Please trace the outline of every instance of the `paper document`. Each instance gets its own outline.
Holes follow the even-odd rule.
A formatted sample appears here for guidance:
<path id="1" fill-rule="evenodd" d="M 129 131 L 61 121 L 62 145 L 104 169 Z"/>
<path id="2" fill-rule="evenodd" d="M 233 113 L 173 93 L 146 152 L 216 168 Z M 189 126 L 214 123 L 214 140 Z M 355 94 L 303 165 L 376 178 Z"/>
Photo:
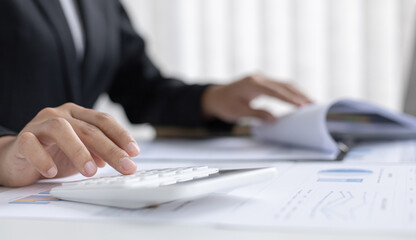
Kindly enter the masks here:
<path id="1" fill-rule="evenodd" d="M 307 164 L 297 164 L 287 171 L 273 182 L 255 194 L 252 190 L 243 189 L 234 191 L 231 195 L 238 196 L 251 195 L 259 200 L 242 202 L 224 222 L 235 225 L 246 225 L 269 226 L 283 228 L 306 228 L 340 230 L 355 230 L 381 232 L 395 231 L 416 233 L 416 193 L 415 189 L 416 179 L 416 166 L 369 166 L 341 164 L 337 165 Z"/>
<path id="2" fill-rule="evenodd" d="M 138 158 L 139 159 L 167 160 L 171 161 L 180 160 L 197 160 L 226 161 L 240 161 L 249 160 L 253 161 L 264 160 L 301 160 L 305 159 L 328 160 L 332 160 L 337 157 L 337 153 L 325 152 L 312 149 L 298 148 L 291 146 L 287 146 L 267 143 L 248 137 L 219 137 L 221 138 L 203 139 L 159 139 L 149 142 L 139 142 L 141 153 Z"/>
<path id="3" fill-rule="evenodd" d="M 264 123 L 253 128 L 253 136 L 257 139 L 270 142 L 312 149 L 334 154 L 339 152 L 338 145 L 334 138 L 344 140 L 346 139 L 351 140 L 397 139 L 416 137 L 416 118 L 405 114 L 391 112 L 377 106 L 364 102 L 349 100 L 341 100 L 333 103 L 320 105 L 309 105 L 301 108 L 292 113 L 282 117 L 275 123 Z"/>
<path id="4" fill-rule="evenodd" d="M 355 144 L 344 158 L 343 161 L 347 162 L 366 163 L 394 163 L 403 164 L 416 163 L 416 140 L 398 140 L 394 141 L 382 141 L 364 142 Z"/>
<path id="5" fill-rule="evenodd" d="M 0 218 L 38 218 L 55 219 L 123 220 L 148 222 L 170 222 L 190 224 L 210 224 L 218 226 L 241 228 L 300 229 L 306 229 L 340 231 L 350 231 L 409 234 L 416 235 L 416 166 L 402 165 L 395 166 L 382 165 L 334 163 L 330 164 L 320 163 L 273 163 L 279 173 L 274 179 L 268 182 L 249 186 L 226 193 L 213 194 L 196 200 L 186 201 L 177 201 L 151 208 L 129 210 L 56 200 L 47 191 L 57 183 L 43 183 L 23 188 L 13 189 L 0 193 Z M 177 163 L 144 163 L 140 164 L 146 168 L 178 166 Z M 217 166 L 227 168 L 236 164 L 218 164 Z M 247 168 L 253 164 L 245 164 Z M 256 162 L 256 167 L 262 164 Z"/>

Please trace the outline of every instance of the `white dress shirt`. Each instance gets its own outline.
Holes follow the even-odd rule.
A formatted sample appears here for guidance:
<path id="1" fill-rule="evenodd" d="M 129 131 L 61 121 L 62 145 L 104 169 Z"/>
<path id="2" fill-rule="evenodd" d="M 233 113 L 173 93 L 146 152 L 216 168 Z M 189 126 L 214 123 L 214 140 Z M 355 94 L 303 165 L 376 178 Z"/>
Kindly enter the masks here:
<path id="1" fill-rule="evenodd" d="M 61 5 L 69 26 L 73 40 L 76 51 L 77 57 L 80 62 L 83 60 L 85 52 L 84 34 L 82 26 L 78 9 L 76 5 L 75 0 L 60 0 Z"/>

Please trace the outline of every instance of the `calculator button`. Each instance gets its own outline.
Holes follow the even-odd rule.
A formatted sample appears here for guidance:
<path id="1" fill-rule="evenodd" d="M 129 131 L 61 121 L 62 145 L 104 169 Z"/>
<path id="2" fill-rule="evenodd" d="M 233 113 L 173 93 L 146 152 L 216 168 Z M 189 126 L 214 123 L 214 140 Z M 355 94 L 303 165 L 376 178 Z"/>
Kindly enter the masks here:
<path id="1" fill-rule="evenodd" d="M 127 186 L 136 187 L 157 187 L 161 184 L 158 182 L 135 182 L 137 183 L 130 184 Z"/>
<path id="2" fill-rule="evenodd" d="M 176 173 L 178 174 L 189 173 L 193 171 L 193 168 L 181 168 L 177 170 Z"/>
<path id="3" fill-rule="evenodd" d="M 209 174 L 214 174 L 219 172 L 219 169 L 208 169 L 207 172 L 208 170 Z"/>
<path id="4" fill-rule="evenodd" d="M 193 167 L 193 170 L 196 171 L 208 170 L 208 166 L 200 166 L 196 167 Z"/>
<path id="5" fill-rule="evenodd" d="M 140 178 L 142 180 L 146 180 L 155 179 L 159 177 L 159 175 L 157 174 L 150 174 L 148 175 L 141 175 Z"/>
<path id="6" fill-rule="evenodd" d="M 85 183 L 81 182 L 65 182 L 67 183 L 62 183 L 62 186 L 71 186 L 82 185 Z"/>
<path id="7" fill-rule="evenodd" d="M 198 179 L 207 177 L 210 175 L 208 174 L 200 174 L 202 175 L 198 175 L 194 176 L 194 179 Z"/>
<path id="8" fill-rule="evenodd" d="M 181 177 L 177 179 L 177 182 L 184 182 L 188 181 L 193 180 L 193 177 Z"/>
<path id="9" fill-rule="evenodd" d="M 166 171 L 168 172 L 163 172 L 158 175 L 161 177 L 165 177 L 174 176 L 175 174 L 175 172 L 173 171 Z"/>
<path id="10" fill-rule="evenodd" d="M 126 175 L 106 176 L 95 178 L 91 178 L 79 181 L 64 183 L 61 186 L 68 186 L 72 188 L 82 187 L 95 188 L 93 187 L 102 188 L 107 185 L 112 186 L 146 187 L 154 187 L 170 185 L 181 182 L 191 181 L 192 180 L 207 177 L 211 174 L 217 173 L 219 170 L 215 168 L 210 168 L 206 166 L 196 166 L 194 167 L 186 167 L 146 170 L 142 170 L 138 171 L 132 175 Z"/>
<path id="11" fill-rule="evenodd" d="M 172 185 L 173 184 L 177 183 L 177 180 L 172 180 L 174 179 L 160 182 L 160 186 Z"/>

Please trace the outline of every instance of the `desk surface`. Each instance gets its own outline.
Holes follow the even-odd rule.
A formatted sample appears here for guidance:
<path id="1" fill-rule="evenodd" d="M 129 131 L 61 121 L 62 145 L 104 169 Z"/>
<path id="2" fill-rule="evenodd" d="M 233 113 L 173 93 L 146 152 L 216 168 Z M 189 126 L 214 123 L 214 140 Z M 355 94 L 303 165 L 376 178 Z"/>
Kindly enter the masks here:
<path id="1" fill-rule="evenodd" d="M 142 224 L 127 222 L 95 222 L 73 221 L 57 221 L 21 219 L 0 219 L 0 233 L 3 239 L 72 239 L 110 239 L 112 240 L 121 238 L 126 239 L 161 239 L 165 240 L 169 237 L 172 240 L 181 239 L 213 239 L 217 240 L 226 239 L 237 239 L 241 240 L 250 239 L 254 239 L 258 240 L 263 239 L 307 239 L 332 240 L 337 239 L 341 240 L 354 238 L 356 240 L 364 239 L 369 240 L 373 239 L 382 240 L 415 239 L 415 237 L 409 236 L 368 235 L 353 234 L 301 232 L 291 231 L 264 231 L 258 230 L 254 231 L 216 228 L 208 226 L 189 226 L 169 224 Z"/>
<path id="2" fill-rule="evenodd" d="M 415 239 L 415 236 L 380 235 L 374 234 L 344 233 L 329 233 L 281 230 L 272 231 L 270 230 L 247 230 L 227 228 L 220 228 L 212 226 L 194 226 L 174 224 L 159 224 L 141 223 L 125 221 L 65 221 L 49 220 L 27 219 L 0 219 L 0 231 L 1 239 L 50 239 L 58 237 L 58 239 L 88 239 L 109 239 L 113 240 L 122 237 L 126 239 L 161 239 L 166 240 L 168 236 L 172 240 L 181 239 L 213 239 L 217 240 L 226 239 L 237 239 L 241 240 L 250 239 L 287 239 L 292 240 L 303 239 L 332 240 L 337 239 L 341 240 L 353 238 L 357 240 L 365 239 L 368 240 L 374 239 L 381 240 Z M 0 187 L 0 192 L 8 190 L 8 188 Z"/>
<path id="3" fill-rule="evenodd" d="M 86 221 L 66 220 L 14 219 L 10 219 L 0 218 L 0 239 L 54 239 L 85 239 L 89 238 L 94 239 L 117 239 L 121 237 L 124 239 L 167 239 L 168 237 L 172 240 L 179 239 L 213 239 L 217 240 L 226 239 L 278 239 L 317 239 L 321 240 L 332 239 L 375 239 L 379 240 L 396 239 L 416 239 L 415 235 L 411 236 L 389 235 L 384 233 L 380 234 L 331 232 L 331 228 L 324 232 L 289 230 L 275 230 L 247 229 L 226 227 L 215 227 L 211 225 L 193 225 L 157 223 L 142 223 L 123 220 L 109 221 L 111 220 L 90 220 Z M 8 188 L 0 187 L 0 192 L 8 190 Z"/>

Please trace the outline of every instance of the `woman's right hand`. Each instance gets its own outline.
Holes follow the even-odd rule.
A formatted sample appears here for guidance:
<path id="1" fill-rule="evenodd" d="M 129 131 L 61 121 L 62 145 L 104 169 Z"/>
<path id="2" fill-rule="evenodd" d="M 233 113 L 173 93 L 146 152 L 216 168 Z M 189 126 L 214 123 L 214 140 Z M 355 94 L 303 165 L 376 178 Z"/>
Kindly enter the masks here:
<path id="1" fill-rule="evenodd" d="M 15 187 L 28 185 L 34 183 L 39 179 L 69 176 L 79 172 L 88 177 L 95 175 L 97 167 L 103 167 L 107 163 L 122 174 L 133 174 L 136 170 L 136 164 L 130 158 L 136 156 L 141 152 L 134 138 L 109 115 L 94 110 L 81 107 L 72 103 L 68 103 L 56 108 L 46 108 L 39 112 L 22 130 L 17 136 L 10 136 L 0 137 L 0 185 Z"/>

